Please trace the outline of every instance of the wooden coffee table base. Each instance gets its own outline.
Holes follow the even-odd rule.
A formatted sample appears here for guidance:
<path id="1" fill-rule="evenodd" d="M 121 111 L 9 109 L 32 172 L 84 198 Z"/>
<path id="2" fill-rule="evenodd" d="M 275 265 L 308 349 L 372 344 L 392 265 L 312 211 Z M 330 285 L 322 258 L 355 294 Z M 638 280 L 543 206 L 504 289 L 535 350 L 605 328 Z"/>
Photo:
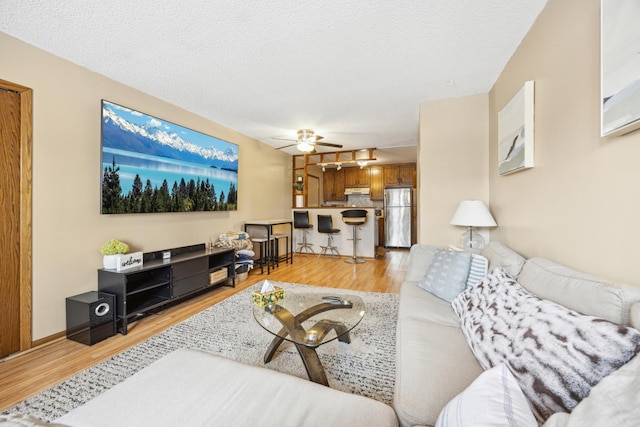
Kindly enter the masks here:
<path id="1" fill-rule="evenodd" d="M 287 336 L 290 336 L 302 360 L 310 380 L 323 385 L 329 386 L 324 369 L 316 352 L 317 343 L 321 343 L 324 336 L 332 330 L 335 330 L 339 341 L 347 343 L 351 342 L 348 330 L 342 323 L 329 320 L 321 320 L 314 324 L 309 330 L 305 330 L 301 323 L 314 316 L 325 311 L 339 309 L 352 308 L 352 304 L 343 302 L 341 303 L 322 303 L 309 308 L 296 316 L 292 315 L 288 310 L 278 305 L 273 305 L 266 308 L 279 320 L 283 327 L 270 344 L 264 356 L 264 363 L 270 362 L 278 348 Z"/>

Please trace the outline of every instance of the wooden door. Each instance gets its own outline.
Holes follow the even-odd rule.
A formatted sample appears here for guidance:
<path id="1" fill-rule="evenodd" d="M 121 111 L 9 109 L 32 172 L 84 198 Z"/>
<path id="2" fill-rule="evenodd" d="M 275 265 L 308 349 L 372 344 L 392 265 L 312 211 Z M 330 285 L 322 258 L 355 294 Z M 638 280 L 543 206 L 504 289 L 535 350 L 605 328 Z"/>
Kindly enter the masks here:
<path id="1" fill-rule="evenodd" d="M 371 183 L 370 187 L 371 191 L 370 196 L 371 200 L 383 200 L 384 196 L 383 168 L 380 166 L 371 166 L 370 169 L 370 179 Z"/>
<path id="2" fill-rule="evenodd" d="M 0 270 L 2 274 L 0 282 L 0 357 L 31 348 L 31 162 L 31 90 L 5 81 L 0 80 L 0 200 L 1 230 L 0 235 Z"/>
<path id="3" fill-rule="evenodd" d="M 335 171 L 334 178 L 334 186 L 335 200 L 342 201 L 346 201 L 345 190 L 345 178 L 344 169 L 340 169 Z"/>
<path id="4" fill-rule="evenodd" d="M 14 92 L 0 90 L 0 136 L 2 143 L 0 147 L 0 197 L 2 201 L 0 208 L 2 220 L 2 233 L 0 233 L 0 269 L 2 276 L 0 283 L 0 357 L 19 351 L 20 345 L 19 333 L 20 329 L 19 309 L 20 305 L 19 266 L 19 235 L 20 175 L 19 171 L 20 161 L 20 142 L 19 138 L 20 122 L 19 114 L 20 108 L 20 96 Z"/>
<path id="5" fill-rule="evenodd" d="M 323 174 L 323 201 L 335 200 L 334 179 L 334 171 L 331 169 L 327 169 Z"/>

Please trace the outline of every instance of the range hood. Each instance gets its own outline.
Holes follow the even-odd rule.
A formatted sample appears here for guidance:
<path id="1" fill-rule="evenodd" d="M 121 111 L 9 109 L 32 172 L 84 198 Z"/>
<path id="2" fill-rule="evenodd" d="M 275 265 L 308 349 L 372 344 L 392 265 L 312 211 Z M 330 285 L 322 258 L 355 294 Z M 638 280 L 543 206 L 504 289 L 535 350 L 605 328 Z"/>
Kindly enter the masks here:
<path id="1" fill-rule="evenodd" d="M 370 193 L 370 188 L 346 188 L 345 191 L 345 195 L 369 195 Z"/>

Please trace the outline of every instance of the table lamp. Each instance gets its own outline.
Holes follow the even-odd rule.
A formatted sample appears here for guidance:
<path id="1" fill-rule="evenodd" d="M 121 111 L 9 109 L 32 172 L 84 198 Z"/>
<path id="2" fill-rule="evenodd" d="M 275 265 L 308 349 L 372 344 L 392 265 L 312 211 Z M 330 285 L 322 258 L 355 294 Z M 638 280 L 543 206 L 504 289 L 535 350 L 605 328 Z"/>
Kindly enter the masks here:
<path id="1" fill-rule="evenodd" d="M 460 245 L 464 250 L 478 253 L 484 248 L 485 244 L 484 239 L 473 227 L 491 227 L 498 226 L 485 204 L 479 200 L 464 200 L 459 205 L 450 223 L 451 225 L 464 226 L 469 228 L 460 236 Z"/>

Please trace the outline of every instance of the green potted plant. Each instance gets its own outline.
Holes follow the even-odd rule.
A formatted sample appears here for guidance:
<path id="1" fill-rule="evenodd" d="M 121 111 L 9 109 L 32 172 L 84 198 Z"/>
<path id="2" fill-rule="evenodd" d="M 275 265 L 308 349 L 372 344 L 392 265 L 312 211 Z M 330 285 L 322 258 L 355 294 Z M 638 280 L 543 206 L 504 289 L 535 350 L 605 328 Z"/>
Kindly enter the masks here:
<path id="1" fill-rule="evenodd" d="M 101 246 L 100 251 L 104 256 L 103 259 L 103 264 L 105 269 L 117 269 L 118 255 L 127 253 L 129 249 L 128 245 L 120 240 L 116 239 L 113 239 L 106 242 Z"/>
<path id="2" fill-rule="evenodd" d="M 296 194 L 303 194 L 304 184 L 305 183 L 301 182 L 298 181 L 294 183 L 294 187 L 296 192 Z"/>

